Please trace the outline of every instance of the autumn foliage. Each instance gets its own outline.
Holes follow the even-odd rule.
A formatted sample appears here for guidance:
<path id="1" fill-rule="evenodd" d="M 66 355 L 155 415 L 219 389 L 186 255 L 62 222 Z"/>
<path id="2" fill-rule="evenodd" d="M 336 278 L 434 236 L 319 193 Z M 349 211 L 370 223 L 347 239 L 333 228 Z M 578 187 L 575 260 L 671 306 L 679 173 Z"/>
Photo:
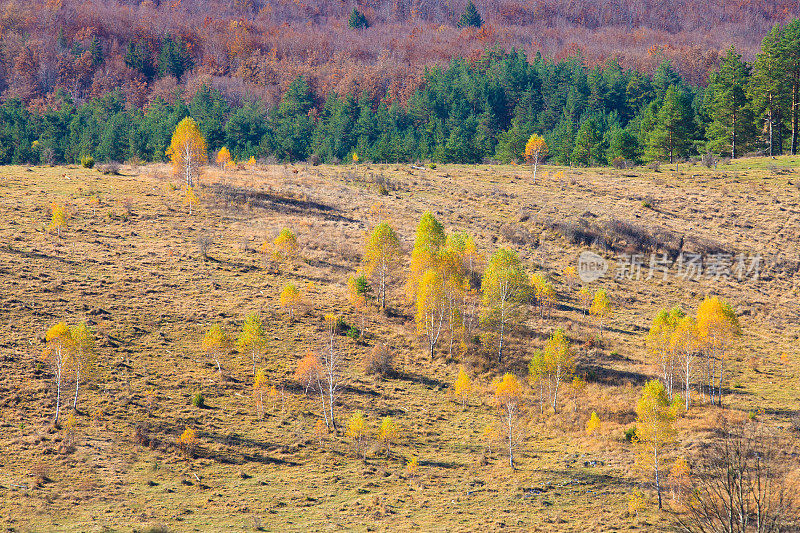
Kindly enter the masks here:
<path id="1" fill-rule="evenodd" d="M 189 191 L 194 185 L 194 181 L 199 175 L 201 167 L 208 163 L 208 148 L 205 139 L 194 120 L 190 117 L 185 117 L 176 127 L 169 147 L 165 153 L 171 160 L 174 174 L 185 180 L 185 184 Z"/>

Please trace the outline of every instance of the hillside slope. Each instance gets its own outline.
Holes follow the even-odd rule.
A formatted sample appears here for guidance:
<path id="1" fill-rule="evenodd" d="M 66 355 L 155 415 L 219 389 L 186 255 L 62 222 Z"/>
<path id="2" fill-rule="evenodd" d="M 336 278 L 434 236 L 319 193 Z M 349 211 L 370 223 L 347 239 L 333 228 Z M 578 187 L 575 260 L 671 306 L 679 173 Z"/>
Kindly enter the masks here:
<path id="1" fill-rule="evenodd" d="M 723 296 L 738 310 L 744 331 L 731 362 L 723 410 L 698 402 L 679 423 L 679 442 L 670 456 L 695 452 L 716 424 L 717 414 L 758 417 L 798 443 L 792 421 L 800 408 L 798 385 L 800 190 L 796 157 L 741 160 L 714 170 L 692 165 L 654 171 L 546 167 L 534 185 L 528 168 L 512 166 L 442 166 L 431 170 L 399 165 L 335 167 L 273 166 L 207 173 L 200 188 L 201 207 L 190 217 L 166 166 L 123 167 L 119 177 L 75 167 L 0 168 L 0 264 L 0 449 L 0 524 L 19 531 L 123 531 L 161 524 L 173 530 L 382 530 L 473 531 L 478 528 L 543 531 L 660 530 L 668 527 L 673 517 L 650 506 L 638 516 L 628 516 L 628 496 L 644 479 L 634 467 L 634 450 L 623 434 L 635 422 L 634 405 L 643 382 L 655 372 L 646 361 L 643 339 L 658 308 L 680 305 L 693 312 L 706 294 Z M 549 318 L 530 315 L 511 337 L 507 360 L 499 367 L 476 352 L 461 361 L 444 351 L 429 359 L 415 332 L 413 312 L 402 291 L 416 223 L 430 209 L 447 231 L 468 230 L 485 257 L 502 245 L 516 249 L 530 272 L 543 271 L 553 279 L 560 303 Z M 371 307 L 365 317 L 366 343 L 340 335 L 336 342 L 346 355 L 347 383 L 335 409 L 340 424 L 361 408 L 373 433 L 382 417 L 393 416 L 401 432 L 389 455 L 371 440 L 364 459 L 358 457 L 348 437 L 314 434 L 320 408 L 316 396 L 306 396 L 293 377 L 299 358 L 324 343 L 325 313 L 340 313 L 350 325 L 362 325 L 346 298 L 346 279 L 357 271 L 366 231 L 374 227 L 377 202 L 401 237 L 406 256 L 390 287 L 388 314 Z M 591 248 L 613 262 L 616 253 L 636 252 L 646 234 L 679 238 L 687 251 L 759 254 L 764 258 L 758 279 L 614 279 L 609 275 L 588 285 L 611 293 L 614 311 L 600 346 L 592 341 L 598 328 L 580 307 L 577 288 L 562 275 L 589 246 L 573 244 L 576 228 L 593 228 L 609 240 L 609 249 Z M 516 472 L 496 442 L 488 451 L 483 429 L 501 423 L 489 384 L 507 369 L 524 378 L 532 352 L 557 327 L 565 327 L 589 386 L 580 394 L 565 393 L 559 414 L 541 413 L 530 389 Z M 63 431 L 50 427 L 55 404 L 51 372 L 40 362 L 46 329 L 61 320 L 73 324 L 86 319 L 97 330 L 99 368 L 79 397 L 75 450 L 63 450 Z M 223 360 L 224 381 L 200 348 L 203 334 L 214 321 L 235 337 L 247 312 L 264 316 L 268 339 L 263 365 L 276 391 L 263 421 L 256 418 L 249 356 L 234 351 Z M 300 261 L 269 268 L 257 249 L 284 227 L 292 228 L 301 244 Z M 395 355 L 396 375 L 385 379 L 366 375 L 360 363 L 376 342 L 388 342 Z M 278 306 L 278 295 L 288 280 L 298 283 L 306 303 L 293 321 Z M 474 378 L 478 389 L 463 408 L 449 391 L 461 363 Z M 184 458 L 172 444 L 187 426 L 196 429 L 200 444 L 194 458 Z M 47 229 L 51 201 L 66 204 L 69 217 L 61 239 Z M 599 435 L 587 436 L 583 428 L 593 410 L 603 422 Z M 601 233 L 615 221 L 637 229 L 635 233 Z M 420 460 L 417 475 L 409 477 L 405 463 L 413 456 Z M 201 238 L 212 241 L 204 260 L 196 245 Z M 207 407 L 192 407 L 191 396 L 203 392 Z"/>

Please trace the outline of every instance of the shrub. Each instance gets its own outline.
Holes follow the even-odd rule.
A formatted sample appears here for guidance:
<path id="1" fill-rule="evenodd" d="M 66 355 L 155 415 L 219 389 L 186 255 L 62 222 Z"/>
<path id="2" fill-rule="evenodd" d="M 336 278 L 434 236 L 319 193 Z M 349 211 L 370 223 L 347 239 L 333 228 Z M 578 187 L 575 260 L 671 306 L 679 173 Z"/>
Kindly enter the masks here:
<path id="1" fill-rule="evenodd" d="M 389 347 L 385 344 L 376 344 L 365 358 L 364 363 L 364 369 L 367 374 L 376 374 L 386 377 L 394 374 L 393 363 L 393 356 Z"/>
<path id="2" fill-rule="evenodd" d="M 409 477 L 413 477 L 417 474 L 419 467 L 419 463 L 417 457 L 413 457 L 406 463 L 406 472 Z"/>
<path id="3" fill-rule="evenodd" d="M 632 427 L 627 429 L 624 433 L 624 437 L 627 442 L 632 442 L 634 437 L 636 433 L 636 426 L 632 426 Z"/>
<path id="4" fill-rule="evenodd" d="M 655 160 L 648 163 L 647 168 L 656 172 L 658 172 L 660 167 L 660 162 L 656 160 Z"/>
<path id="5" fill-rule="evenodd" d="M 361 334 L 361 333 L 356 327 L 352 326 L 346 330 L 346 336 L 354 340 L 358 340 Z"/>
<path id="6" fill-rule="evenodd" d="M 176 442 L 177 446 L 186 457 L 191 457 L 196 449 L 198 441 L 195 430 L 187 427 Z"/>
<path id="7" fill-rule="evenodd" d="M 82 159 L 80 160 L 81 164 L 84 168 L 90 169 L 94 167 L 95 161 L 93 157 L 89 155 L 86 155 L 80 158 Z"/>
<path id="8" fill-rule="evenodd" d="M 715 157 L 714 156 L 711 152 L 707 152 L 702 156 L 701 160 L 702 164 L 708 168 L 709 168 L 713 167 L 716 161 Z"/>
<path id="9" fill-rule="evenodd" d="M 625 159 L 623 157 L 617 156 L 611 161 L 612 166 L 617 169 L 620 170 L 627 168 L 627 163 Z"/>
<path id="10" fill-rule="evenodd" d="M 379 186 L 379 195 L 384 196 L 388 196 L 389 192 L 385 185 L 382 183 L 380 183 Z"/>
<path id="11" fill-rule="evenodd" d="M 194 407 L 201 408 L 205 407 L 205 400 L 204 396 L 201 392 L 197 392 L 192 396 L 191 401 L 191 402 Z"/>
<path id="12" fill-rule="evenodd" d="M 119 163 L 113 162 L 102 164 L 98 166 L 98 170 L 105 175 L 119 175 L 119 171 L 120 167 Z"/>

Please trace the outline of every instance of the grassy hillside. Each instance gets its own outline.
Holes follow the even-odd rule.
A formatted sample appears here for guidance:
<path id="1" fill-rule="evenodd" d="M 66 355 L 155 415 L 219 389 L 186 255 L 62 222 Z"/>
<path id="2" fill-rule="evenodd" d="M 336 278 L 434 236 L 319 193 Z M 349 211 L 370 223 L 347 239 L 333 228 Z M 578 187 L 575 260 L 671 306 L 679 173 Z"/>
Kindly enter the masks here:
<path id="1" fill-rule="evenodd" d="M 744 159 L 713 169 L 696 166 L 628 170 L 545 168 L 534 185 L 528 168 L 512 166 L 443 166 L 423 169 L 404 165 L 337 167 L 278 166 L 207 172 L 198 190 L 202 204 L 191 217 L 167 166 L 122 167 L 119 177 L 77 167 L 3 167 L 0 176 L 0 354 L 0 525 L 15 531 L 131 531 L 161 524 L 172 530 L 405 530 L 648 531 L 668 528 L 674 517 L 651 504 L 638 516 L 628 513 L 628 497 L 645 480 L 634 466 L 635 451 L 623 434 L 635 421 L 634 406 L 642 385 L 656 370 L 647 362 L 643 339 L 658 308 L 680 305 L 693 313 L 706 294 L 723 296 L 737 309 L 744 333 L 737 343 L 727 377 L 724 410 L 701 400 L 679 422 L 679 441 L 669 456 L 690 455 L 704 443 L 720 415 L 761 419 L 797 444 L 798 385 L 800 186 L 796 157 L 773 159 Z M 468 230 L 486 257 L 501 245 L 517 249 L 529 272 L 542 271 L 552 278 L 560 302 L 549 318 L 532 312 L 510 338 L 507 360 L 499 367 L 476 350 L 462 361 L 442 350 L 431 360 L 415 333 L 413 308 L 402 292 L 416 223 L 430 209 L 447 231 Z M 366 233 L 376 224 L 378 202 L 402 238 L 406 258 L 390 284 L 388 313 L 370 307 L 365 318 L 366 341 L 337 337 L 346 357 L 347 384 L 335 408 L 340 424 L 361 408 L 373 433 L 383 416 L 393 416 L 401 432 L 389 455 L 371 440 L 364 460 L 356 455 L 349 437 L 314 434 L 320 410 L 317 396 L 306 396 L 293 378 L 298 359 L 324 342 L 325 313 L 340 313 L 349 324 L 362 325 L 346 298 L 346 280 L 357 271 Z M 614 262 L 615 253 L 644 250 L 649 235 L 680 239 L 686 250 L 763 256 L 759 279 L 662 279 L 616 280 L 611 274 L 588 286 L 609 290 L 615 311 L 598 345 L 596 323 L 580 307 L 577 284 L 562 275 L 584 249 L 579 230 L 607 239 L 613 249 L 591 248 Z M 588 376 L 586 392 L 564 394 L 559 414 L 542 413 L 530 389 L 516 471 L 511 472 L 501 445 L 487 449 L 483 428 L 502 423 L 489 385 L 507 369 L 524 378 L 531 355 L 556 327 L 564 327 L 575 348 L 579 373 Z M 87 319 L 97 333 L 99 365 L 79 397 L 75 450 L 64 450 L 62 430 L 51 428 L 55 402 L 52 375 L 41 359 L 46 329 L 62 320 L 72 324 Z M 268 339 L 263 366 L 277 390 L 262 421 L 255 416 L 249 355 L 233 352 L 224 359 L 225 380 L 201 350 L 202 334 L 217 321 L 234 337 L 251 310 L 264 316 Z M 267 265 L 258 249 L 287 226 L 301 242 L 300 258 L 291 264 Z M 385 379 L 364 373 L 362 361 L 377 341 L 390 343 L 397 375 Z M 279 291 L 289 280 L 299 285 L 306 303 L 293 321 L 278 306 Z M 450 388 L 462 363 L 478 388 L 464 408 L 455 401 Z M 183 458 L 173 444 L 187 426 L 196 429 L 201 444 L 193 458 Z M 66 205 L 69 216 L 61 238 L 47 229 L 52 201 Z M 599 433 L 588 437 L 583 427 L 594 410 L 603 422 Z M 418 475 L 409 476 L 405 467 L 411 456 L 419 459 Z M 192 407 L 191 397 L 201 391 L 207 407 Z M 211 241 L 206 259 L 199 252 L 199 240 Z M 611 228 L 634 228 L 625 235 Z"/>

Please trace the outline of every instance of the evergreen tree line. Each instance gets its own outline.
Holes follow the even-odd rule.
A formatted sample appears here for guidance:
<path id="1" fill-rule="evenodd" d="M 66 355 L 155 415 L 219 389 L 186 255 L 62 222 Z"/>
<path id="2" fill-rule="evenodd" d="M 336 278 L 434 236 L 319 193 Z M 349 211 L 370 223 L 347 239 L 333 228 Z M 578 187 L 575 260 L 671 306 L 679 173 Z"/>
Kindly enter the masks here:
<path id="1" fill-rule="evenodd" d="M 75 163 L 88 154 L 100 161 L 163 161 L 174 127 L 186 116 L 194 117 L 213 152 L 226 145 L 236 160 L 272 157 L 282 161 L 317 160 L 333 164 L 358 154 L 362 161 L 389 162 L 420 161 L 475 163 L 487 160 L 522 161 L 527 140 L 534 132 L 545 136 L 551 160 L 561 164 L 581 165 L 608 164 L 618 159 L 635 162 L 679 160 L 709 152 L 734 158 L 750 151 L 773 155 L 797 150 L 800 89 L 800 20 L 771 29 L 752 65 L 744 61 L 734 48 L 729 49 L 706 87 L 691 86 L 665 61 L 651 74 L 622 69 L 614 59 L 589 69 L 578 55 L 557 62 L 537 55 L 531 61 L 520 51 L 487 50 L 477 62 L 455 59 L 448 66 L 427 69 L 421 86 L 403 106 L 386 94 L 378 101 L 363 95 L 316 95 L 302 76 L 289 85 L 278 106 L 268 109 L 255 99 L 234 107 L 218 91 L 204 86 L 189 98 L 168 102 L 157 97 L 145 110 L 128 106 L 120 90 L 77 104 L 65 93 L 57 93 L 50 108 L 39 111 L 28 109 L 19 100 L 9 99 L 0 106 L 0 163 Z M 165 69 L 182 64 L 180 42 L 171 43 L 159 64 Z M 137 49 L 130 47 L 128 58 L 134 64 Z"/>

